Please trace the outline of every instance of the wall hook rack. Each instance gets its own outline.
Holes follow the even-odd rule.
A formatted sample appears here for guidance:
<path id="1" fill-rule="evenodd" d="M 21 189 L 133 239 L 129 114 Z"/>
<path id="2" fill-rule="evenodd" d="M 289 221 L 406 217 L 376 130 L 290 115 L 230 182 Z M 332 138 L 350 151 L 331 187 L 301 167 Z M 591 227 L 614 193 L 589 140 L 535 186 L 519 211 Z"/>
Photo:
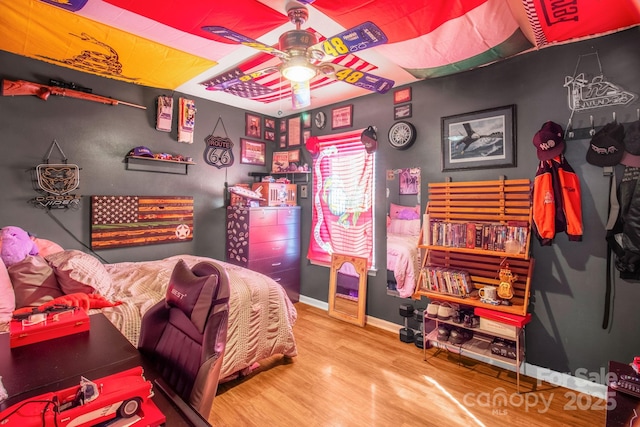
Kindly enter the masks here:
<path id="1" fill-rule="evenodd" d="M 588 127 L 582 127 L 574 128 L 573 118 L 570 118 L 567 124 L 565 132 L 565 140 L 570 140 L 591 139 L 606 123 L 602 125 L 598 125 L 596 120 L 593 115 L 589 115 L 589 123 Z M 635 118 L 630 114 L 628 118 L 629 121 L 621 123 L 625 128 L 630 125 L 632 120 Z M 617 114 L 614 110 L 612 114 L 612 121 L 617 123 Z M 636 120 L 640 120 L 640 108 L 638 108 L 636 112 Z M 599 120 L 605 120 L 603 117 Z"/>

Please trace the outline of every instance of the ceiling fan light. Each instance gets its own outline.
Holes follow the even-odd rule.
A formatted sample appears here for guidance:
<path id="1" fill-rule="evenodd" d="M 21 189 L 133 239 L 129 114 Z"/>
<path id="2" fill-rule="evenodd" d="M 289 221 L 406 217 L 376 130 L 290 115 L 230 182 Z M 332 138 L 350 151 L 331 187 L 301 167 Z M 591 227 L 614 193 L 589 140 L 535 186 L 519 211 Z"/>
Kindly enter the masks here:
<path id="1" fill-rule="evenodd" d="M 316 75 L 316 69 L 306 61 L 306 57 L 298 56 L 290 59 L 284 66 L 281 71 L 283 76 L 287 79 L 291 81 L 300 82 L 308 81 Z"/>

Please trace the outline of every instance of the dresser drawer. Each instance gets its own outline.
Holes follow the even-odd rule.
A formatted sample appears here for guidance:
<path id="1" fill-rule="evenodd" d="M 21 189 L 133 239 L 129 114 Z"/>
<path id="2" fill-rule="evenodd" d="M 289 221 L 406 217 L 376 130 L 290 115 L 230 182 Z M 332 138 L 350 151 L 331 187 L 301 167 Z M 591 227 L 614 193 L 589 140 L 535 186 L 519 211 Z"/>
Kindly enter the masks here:
<path id="1" fill-rule="evenodd" d="M 278 224 L 298 224 L 300 219 L 300 208 L 280 208 L 277 213 L 278 218 L 277 219 Z"/>
<path id="2" fill-rule="evenodd" d="M 267 226 L 276 225 L 278 222 L 278 211 L 274 209 L 251 209 L 249 217 L 249 225 L 252 229 L 255 226 Z"/>
<path id="3" fill-rule="evenodd" d="M 249 254 L 252 259 L 259 259 L 275 257 L 283 257 L 287 255 L 294 255 L 299 256 L 300 248 L 299 239 L 294 239 L 274 240 L 274 241 L 254 243 L 252 240 L 249 246 Z"/>
<path id="4" fill-rule="evenodd" d="M 248 239 L 251 244 L 255 243 L 289 239 L 299 239 L 299 227 L 294 224 L 285 224 L 281 225 L 265 226 L 255 227 L 251 227 L 248 232 Z"/>
<path id="5" fill-rule="evenodd" d="M 249 260 L 248 267 L 249 269 L 260 272 L 271 277 L 276 273 L 284 270 L 299 269 L 299 258 L 295 255 L 289 255 L 291 256 L 279 257 L 274 257 L 259 259 L 254 259 L 253 257 Z"/>

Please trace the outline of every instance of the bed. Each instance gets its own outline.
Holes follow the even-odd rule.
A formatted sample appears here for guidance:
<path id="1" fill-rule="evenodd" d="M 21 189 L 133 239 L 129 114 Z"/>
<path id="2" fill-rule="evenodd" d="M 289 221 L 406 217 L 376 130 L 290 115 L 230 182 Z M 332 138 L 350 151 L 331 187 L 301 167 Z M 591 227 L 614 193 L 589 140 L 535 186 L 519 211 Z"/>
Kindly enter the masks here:
<path id="1" fill-rule="evenodd" d="M 387 220 L 387 270 L 394 276 L 395 286 L 399 296 L 404 298 L 409 297 L 414 293 L 420 267 L 420 253 L 418 249 L 419 238 L 421 229 L 420 214 L 420 206 L 404 206 L 391 203 L 389 216 Z"/>
<path id="2" fill-rule="evenodd" d="M 36 306 L 44 300 L 75 292 L 98 293 L 110 301 L 121 301 L 119 305 L 99 309 L 133 345 L 137 346 L 142 315 L 153 305 L 164 298 L 169 279 L 176 263 L 181 259 L 190 267 L 198 262 L 212 259 L 190 255 L 179 255 L 160 260 L 103 264 L 95 257 L 77 250 L 64 250 L 41 256 L 29 256 L 21 265 L 8 267 L 3 274 L 11 280 L 16 301 L 16 308 L 27 305 Z M 214 260 L 229 273 L 231 294 L 226 348 L 220 377 L 222 382 L 250 372 L 259 361 L 275 355 L 297 356 L 297 348 L 292 329 L 298 315 L 286 292 L 278 283 L 264 275 L 229 263 Z M 40 281 L 39 286 L 34 286 L 34 281 Z M 99 311 L 93 308 L 89 313 Z M 6 295 L 6 284 L 3 289 Z"/>

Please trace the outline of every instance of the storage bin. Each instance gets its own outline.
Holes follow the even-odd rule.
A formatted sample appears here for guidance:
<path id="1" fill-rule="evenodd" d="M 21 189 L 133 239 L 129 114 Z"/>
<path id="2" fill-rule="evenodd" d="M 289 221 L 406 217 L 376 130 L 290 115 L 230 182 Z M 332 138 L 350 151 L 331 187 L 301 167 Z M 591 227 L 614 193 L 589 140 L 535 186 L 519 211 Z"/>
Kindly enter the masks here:
<path id="1" fill-rule="evenodd" d="M 486 332 L 493 333 L 512 338 L 516 338 L 517 329 L 516 326 L 510 325 L 493 320 L 482 317 L 480 317 L 480 324 L 479 329 Z"/>

